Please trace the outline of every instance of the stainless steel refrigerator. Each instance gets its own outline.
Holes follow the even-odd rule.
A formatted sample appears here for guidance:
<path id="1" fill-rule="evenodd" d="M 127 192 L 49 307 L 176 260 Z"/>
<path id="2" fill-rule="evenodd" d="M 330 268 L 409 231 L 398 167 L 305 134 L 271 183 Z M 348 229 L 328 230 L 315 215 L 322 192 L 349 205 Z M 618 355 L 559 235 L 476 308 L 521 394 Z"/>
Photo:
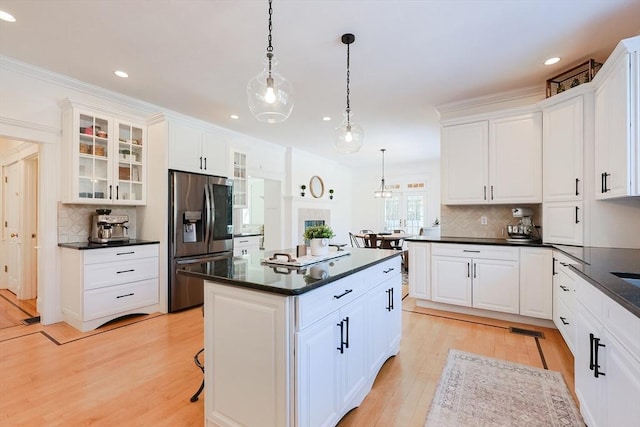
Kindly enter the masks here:
<path id="1" fill-rule="evenodd" d="M 204 289 L 202 280 L 178 274 L 179 269 L 210 273 L 212 269 L 220 270 L 232 268 L 233 244 L 233 216 L 232 181 L 227 178 L 170 170 L 169 175 L 170 198 L 169 203 L 170 220 L 169 225 L 169 292 L 168 299 L 170 312 L 203 304 Z M 225 271 L 217 271 L 219 275 Z"/>

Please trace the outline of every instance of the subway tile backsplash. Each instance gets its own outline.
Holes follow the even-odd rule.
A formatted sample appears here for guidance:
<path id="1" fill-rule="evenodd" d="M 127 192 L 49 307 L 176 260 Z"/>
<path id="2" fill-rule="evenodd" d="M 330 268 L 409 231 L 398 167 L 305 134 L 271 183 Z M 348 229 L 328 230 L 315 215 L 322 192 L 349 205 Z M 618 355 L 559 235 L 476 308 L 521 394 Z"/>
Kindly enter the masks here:
<path id="1" fill-rule="evenodd" d="M 77 205 L 58 203 L 58 243 L 63 243 L 82 242 L 87 241 L 90 234 L 92 216 L 96 211 L 96 209 L 111 209 L 113 215 L 124 214 L 129 215 L 129 226 L 128 233 L 130 238 L 136 238 L 136 208 L 133 206 L 110 206 L 88 205 Z"/>
<path id="2" fill-rule="evenodd" d="M 514 218 L 512 214 L 512 208 L 517 207 L 525 207 L 533 209 L 533 220 L 536 225 L 540 226 L 542 223 L 542 212 L 541 205 L 537 204 L 530 205 L 524 204 L 516 205 L 441 205 L 441 235 L 451 237 L 499 238 L 508 238 L 506 227 L 509 224 L 517 224 L 520 218 Z M 481 219 L 483 216 L 487 217 L 487 225 L 481 225 Z M 542 234 L 543 230 L 538 229 Z"/>

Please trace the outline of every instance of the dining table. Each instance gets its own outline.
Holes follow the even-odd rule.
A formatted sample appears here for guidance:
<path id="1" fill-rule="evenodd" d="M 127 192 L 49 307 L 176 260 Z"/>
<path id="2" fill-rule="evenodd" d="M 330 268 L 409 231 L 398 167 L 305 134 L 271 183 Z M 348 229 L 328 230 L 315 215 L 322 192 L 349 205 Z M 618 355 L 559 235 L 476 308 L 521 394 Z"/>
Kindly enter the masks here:
<path id="1" fill-rule="evenodd" d="M 354 234 L 354 236 L 360 238 L 364 239 L 367 234 L 376 234 L 378 239 L 380 242 L 380 249 L 393 249 L 399 247 L 401 241 L 408 238 L 414 237 L 416 236 L 412 234 L 402 233 L 380 232 L 378 233 L 360 233 Z"/>

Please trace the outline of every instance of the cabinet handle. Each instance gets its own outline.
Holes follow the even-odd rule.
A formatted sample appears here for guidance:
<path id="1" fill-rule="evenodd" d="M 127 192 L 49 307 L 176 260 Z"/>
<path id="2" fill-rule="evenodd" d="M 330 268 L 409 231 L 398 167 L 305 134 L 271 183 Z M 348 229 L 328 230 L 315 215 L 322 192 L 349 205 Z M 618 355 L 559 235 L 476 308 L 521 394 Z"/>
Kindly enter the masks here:
<path id="1" fill-rule="evenodd" d="M 589 368 L 590 370 L 594 370 L 594 348 L 593 343 L 594 345 L 594 336 L 591 332 L 589 335 L 590 341 L 590 357 Z"/>
<path id="2" fill-rule="evenodd" d="M 133 294 L 135 293 L 131 293 L 127 294 L 116 296 L 117 299 L 127 297 L 135 295 Z"/>
<path id="3" fill-rule="evenodd" d="M 603 192 L 605 193 L 609 191 L 611 190 L 608 187 L 607 181 L 608 176 L 610 176 L 612 175 L 605 172 L 604 174 L 603 172 L 604 180 L 604 190 Z"/>
<path id="4" fill-rule="evenodd" d="M 477 265 L 474 261 L 473 266 L 473 278 L 476 278 L 476 265 Z"/>
<path id="5" fill-rule="evenodd" d="M 386 270 L 382 270 L 384 271 L 382 272 L 386 274 L 394 270 L 394 268 L 390 268 Z"/>
<path id="6" fill-rule="evenodd" d="M 345 346 L 345 348 L 349 349 L 349 318 L 348 316 L 343 320 L 346 324 L 346 341 L 344 342 Z"/>
<path id="7" fill-rule="evenodd" d="M 203 167 L 203 157 L 201 156 L 199 157 L 200 163 L 200 168 L 202 171 Z"/>
<path id="8" fill-rule="evenodd" d="M 563 324 L 564 325 L 569 325 L 569 322 L 566 322 L 566 318 L 565 318 L 561 316 L 559 317 Z"/>
<path id="9" fill-rule="evenodd" d="M 577 205 L 575 208 L 575 223 L 578 224 L 580 222 L 578 218 L 579 207 Z"/>
<path id="10" fill-rule="evenodd" d="M 565 267 L 568 267 L 569 265 L 569 264 L 562 262 L 560 262 L 561 265 Z"/>
<path id="11" fill-rule="evenodd" d="M 394 309 L 394 288 L 390 288 L 390 311 Z"/>
<path id="12" fill-rule="evenodd" d="M 552 259 L 552 275 L 554 275 L 558 274 L 555 267 L 557 259 L 554 256 Z"/>
<path id="13" fill-rule="evenodd" d="M 204 169 L 207 170 L 207 159 L 205 156 L 204 161 Z"/>
<path id="14" fill-rule="evenodd" d="M 119 200 L 119 185 L 116 185 L 116 200 Z"/>
<path id="15" fill-rule="evenodd" d="M 338 322 L 337 325 L 340 329 L 340 347 L 337 347 L 337 351 L 338 349 L 342 355 L 344 352 L 344 324 L 342 320 L 339 324 Z"/>
<path id="16" fill-rule="evenodd" d="M 338 295 L 334 295 L 335 300 L 336 299 L 339 299 L 352 292 L 354 290 L 352 289 L 346 289 L 342 294 Z"/>
<path id="17" fill-rule="evenodd" d="M 491 185 L 491 200 L 495 199 L 494 198 L 494 187 L 495 186 Z"/>
<path id="18" fill-rule="evenodd" d="M 486 200 L 487 200 L 487 196 L 486 191 L 487 187 L 485 186 L 487 185 L 483 186 L 483 199 Z"/>
<path id="19" fill-rule="evenodd" d="M 575 181 L 575 195 L 578 196 L 579 196 L 579 180 L 580 182 L 579 178 L 576 178 Z"/>
<path id="20" fill-rule="evenodd" d="M 470 275 L 470 264 L 468 261 L 467 266 L 467 276 L 469 279 Z"/>
<path id="21" fill-rule="evenodd" d="M 558 286 L 564 291 L 566 292 L 570 291 L 569 288 L 565 287 L 567 286 L 562 285 Z"/>
<path id="22" fill-rule="evenodd" d="M 115 254 L 118 256 L 123 255 L 135 254 L 135 251 L 131 251 L 127 252 L 123 252 Z"/>
<path id="23" fill-rule="evenodd" d="M 112 197 L 112 185 L 109 185 L 109 198 L 111 201 Z"/>
<path id="24" fill-rule="evenodd" d="M 463 250 L 463 252 L 472 253 L 480 253 L 480 250 L 465 250 L 467 249 Z"/>
<path id="25" fill-rule="evenodd" d="M 605 376 L 605 373 L 599 371 L 600 366 L 598 362 L 599 348 L 600 347 L 607 347 L 603 344 L 600 344 L 600 338 L 594 338 L 594 354 L 595 352 L 594 359 L 594 377 L 597 378 L 600 376 Z"/>
<path id="26" fill-rule="evenodd" d="M 117 271 L 117 274 L 132 272 L 136 271 L 134 270 L 136 269 L 128 269 L 130 270 Z"/>
<path id="27" fill-rule="evenodd" d="M 391 300 L 390 289 L 388 289 L 385 291 L 387 294 L 387 306 L 384 308 L 387 309 L 389 311 L 391 311 Z"/>

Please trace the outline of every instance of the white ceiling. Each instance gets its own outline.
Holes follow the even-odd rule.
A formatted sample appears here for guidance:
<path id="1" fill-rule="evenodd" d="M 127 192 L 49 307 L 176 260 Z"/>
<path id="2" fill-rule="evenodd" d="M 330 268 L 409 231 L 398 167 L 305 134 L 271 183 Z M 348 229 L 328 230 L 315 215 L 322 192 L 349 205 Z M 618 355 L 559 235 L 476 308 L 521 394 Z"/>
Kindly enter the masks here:
<path id="1" fill-rule="evenodd" d="M 248 80 L 261 71 L 267 43 L 267 0 L 0 0 L 0 8 L 16 16 L 17 23 L 0 22 L 0 54 L 281 145 L 298 147 L 354 167 L 380 165 L 380 148 L 387 148 L 385 163 L 390 166 L 439 157 L 438 115 L 433 106 L 535 85 L 542 87 L 549 78 L 589 58 L 604 61 L 620 39 L 640 34 L 640 0 L 273 0 L 273 43 L 280 71 L 295 86 L 296 100 L 292 116 L 284 123 L 271 125 L 257 122 L 248 111 L 245 88 Z M 355 33 L 356 41 L 351 47 L 351 106 L 355 120 L 364 127 L 365 141 L 361 152 L 350 155 L 337 155 L 332 142 L 332 130 L 341 120 L 346 104 L 346 48 L 339 40 L 344 32 Z M 562 56 L 563 61 L 547 68 L 541 63 L 550 56 Z M 131 77 L 123 80 L 112 75 L 117 68 L 127 71 Z M 332 116 L 332 122 L 322 122 L 322 116 Z M 239 114 L 240 120 L 229 119 L 230 114 Z"/>

